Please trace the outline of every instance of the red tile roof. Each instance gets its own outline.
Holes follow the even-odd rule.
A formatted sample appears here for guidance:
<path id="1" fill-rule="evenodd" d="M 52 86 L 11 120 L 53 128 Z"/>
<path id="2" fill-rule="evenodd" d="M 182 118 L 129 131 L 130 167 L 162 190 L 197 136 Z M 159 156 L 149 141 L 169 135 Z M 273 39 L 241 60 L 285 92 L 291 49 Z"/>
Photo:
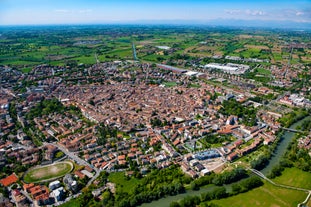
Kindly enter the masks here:
<path id="1" fill-rule="evenodd" d="M 18 181 L 18 177 L 13 173 L 13 174 L 5 178 L 0 180 L 0 183 L 4 186 L 6 187 Z"/>

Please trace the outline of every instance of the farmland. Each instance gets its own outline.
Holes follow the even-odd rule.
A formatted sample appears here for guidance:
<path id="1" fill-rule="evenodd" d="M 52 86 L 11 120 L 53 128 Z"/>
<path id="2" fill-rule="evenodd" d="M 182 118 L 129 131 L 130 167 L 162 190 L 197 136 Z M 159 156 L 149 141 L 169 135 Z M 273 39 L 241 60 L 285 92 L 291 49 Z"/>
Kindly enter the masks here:
<path id="1" fill-rule="evenodd" d="M 7 65 L 11 67 L 17 68 L 24 72 L 28 72 L 33 67 L 40 64 L 61 65 L 65 66 L 86 65 L 91 65 L 97 63 L 96 56 L 100 62 L 115 60 L 128 60 L 133 58 L 132 51 L 132 43 L 134 43 L 137 51 L 137 55 L 139 60 L 151 62 L 165 62 L 174 65 L 179 65 L 185 67 L 190 67 L 184 63 L 190 60 L 198 63 L 203 64 L 210 58 L 216 55 L 226 56 L 226 55 L 244 58 L 256 58 L 266 60 L 271 60 L 271 63 L 286 64 L 290 52 L 285 43 L 287 36 L 293 35 L 297 39 L 301 41 L 307 40 L 309 35 L 289 32 L 282 34 L 282 39 L 279 39 L 279 33 L 274 31 L 257 31 L 255 35 L 246 35 L 244 30 L 234 28 L 225 30 L 221 28 L 199 27 L 188 28 L 186 27 L 172 27 L 168 26 L 161 28 L 157 26 L 153 27 L 135 26 L 111 26 L 107 25 L 95 26 L 78 27 L 70 26 L 54 26 L 32 27 L 27 28 L 23 27 L 6 27 L 0 28 L 1 37 L 0 40 L 0 65 Z M 292 63 L 310 63 L 310 51 L 306 49 L 293 49 Z M 159 45 L 165 45 L 168 49 L 158 48 Z M 218 60 L 208 60 L 211 61 L 220 61 Z"/>

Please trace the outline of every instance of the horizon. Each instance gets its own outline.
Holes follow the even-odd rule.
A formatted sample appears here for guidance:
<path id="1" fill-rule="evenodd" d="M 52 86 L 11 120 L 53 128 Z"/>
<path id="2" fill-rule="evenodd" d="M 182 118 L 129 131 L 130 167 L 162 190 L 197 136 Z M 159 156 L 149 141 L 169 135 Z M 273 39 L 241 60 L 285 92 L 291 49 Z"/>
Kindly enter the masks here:
<path id="1" fill-rule="evenodd" d="M 298 26 L 309 28 L 311 27 L 311 3 L 307 0 L 299 0 L 294 2 L 289 0 L 259 1 L 248 2 L 243 0 L 237 0 L 233 1 L 225 0 L 218 2 L 198 0 L 182 0 L 178 1 L 174 0 L 168 1 L 160 0 L 156 2 L 145 0 L 120 0 L 116 1 L 108 0 L 104 1 L 94 0 L 87 1 L 79 0 L 69 0 L 65 2 L 58 0 L 28 0 L 26 5 L 23 0 L 8 1 L 10 0 L 2 0 L 0 3 L 0 26 L 35 25 L 57 25 L 70 24 L 74 25 L 79 24 L 83 25 L 98 24 L 139 24 L 143 23 L 152 24 L 171 24 L 175 22 L 178 24 L 212 24 L 220 22 L 220 25 L 235 23 L 242 24 L 239 26 L 251 26 L 246 23 L 259 22 L 267 23 L 268 28 L 270 23 L 282 23 L 285 27 Z"/>

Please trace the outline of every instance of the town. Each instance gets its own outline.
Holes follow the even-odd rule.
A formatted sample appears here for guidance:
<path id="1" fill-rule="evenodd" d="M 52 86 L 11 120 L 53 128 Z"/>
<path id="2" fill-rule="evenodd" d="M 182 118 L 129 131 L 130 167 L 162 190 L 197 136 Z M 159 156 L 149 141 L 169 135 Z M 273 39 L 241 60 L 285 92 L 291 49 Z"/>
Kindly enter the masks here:
<path id="1" fill-rule="evenodd" d="M 183 173 L 194 180 L 215 173 L 219 173 L 234 169 L 237 165 L 247 168 L 254 168 L 266 154 L 270 155 L 280 141 L 280 133 L 287 130 L 304 133 L 297 142 L 296 147 L 307 151 L 311 157 L 310 124 L 306 123 L 300 128 L 294 129 L 289 128 L 296 120 L 309 116 L 311 106 L 310 96 L 311 86 L 302 76 L 303 83 L 298 88 L 290 91 L 285 89 L 295 85 L 300 74 L 310 76 L 310 65 L 295 64 L 282 67 L 272 64 L 264 70 L 270 74 L 269 82 L 260 82 L 261 76 L 253 75 L 254 79 L 246 77 L 259 68 L 258 64 L 270 64 L 268 59 L 246 58 L 219 55 L 210 57 L 210 63 L 200 64 L 194 61 L 190 67 L 185 64 L 169 65 L 169 61 L 153 62 L 135 60 L 135 53 L 134 60 L 111 60 L 90 65 L 56 66 L 46 64 L 36 65 L 27 74 L 11 66 L 1 66 L 0 75 L 1 86 L 0 91 L 0 155 L 1 179 L 0 204 L 6 206 L 59 206 L 80 196 L 85 188 L 92 186 L 92 196 L 101 201 L 104 191 L 114 193 L 119 189 L 113 181 L 102 179 L 109 174 L 123 172 L 129 178 L 146 176 L 155 169 L 166 169 L 176 165 Z M 174 52 L 170 46 L 158 46 L 149 51 L 167 53 Z M 79 41 L 75 46 L 83 44 L 99 44 L 95 41 Z M 302 46 L 310 51 L 310 44 Z M 146 52 L 139 48 L 137 52 Z M 218 61 L 225 60 L 225 64 Z"/>

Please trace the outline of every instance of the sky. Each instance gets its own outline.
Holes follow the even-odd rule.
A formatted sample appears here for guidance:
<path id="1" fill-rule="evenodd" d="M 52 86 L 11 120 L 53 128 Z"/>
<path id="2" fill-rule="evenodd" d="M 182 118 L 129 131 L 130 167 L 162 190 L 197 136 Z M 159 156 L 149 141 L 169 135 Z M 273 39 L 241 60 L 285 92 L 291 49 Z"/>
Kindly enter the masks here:
<path id="1" fill-rule="evenodd" d="M 276 21 L 287 21 L 311 24 L 311 0 L 212 0 L 115 0 L 0 0 L 0 25 L 11 25 L 74 24 L 94 24 L 117 23 L 127 23 L 143 21 L 151 22 L 156 21 L 196 21 L 202 23 L 214 20 L 253 20 Z"/>

